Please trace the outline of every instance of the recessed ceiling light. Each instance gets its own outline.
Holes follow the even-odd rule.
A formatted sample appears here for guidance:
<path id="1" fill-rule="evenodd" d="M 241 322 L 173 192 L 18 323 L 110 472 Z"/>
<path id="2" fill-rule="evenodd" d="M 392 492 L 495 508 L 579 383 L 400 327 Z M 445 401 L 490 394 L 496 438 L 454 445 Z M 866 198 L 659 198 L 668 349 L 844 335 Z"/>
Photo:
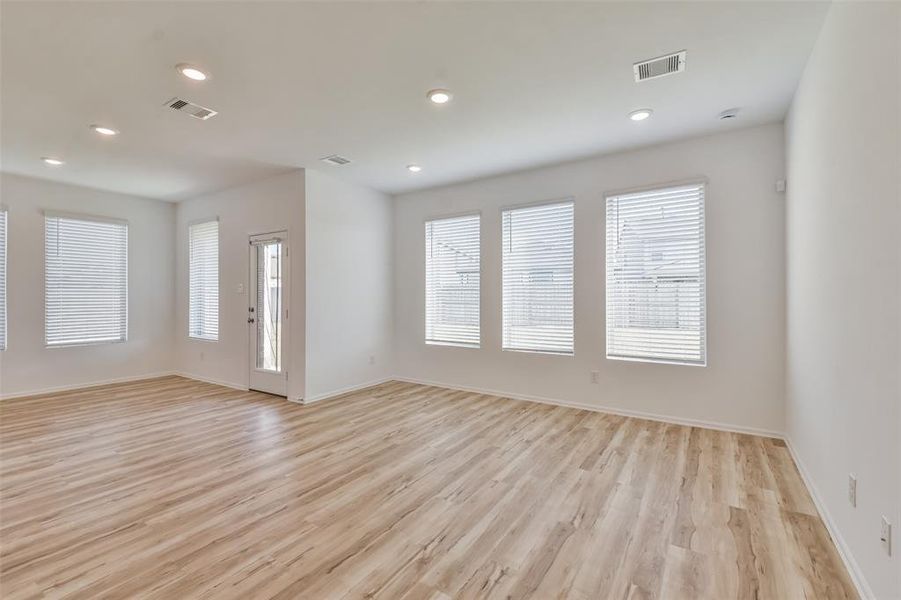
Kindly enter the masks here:
<path id="1" fill-rule="evenodd" d="M 42 157 L 42 161 L 49 165 L 55 166 L 59 166 L 65 164 L 63 160 L 51 157 Z"/>
<path id="2" fill-rule="evenodd" d="M 183 75 L 193 80 L 200 81 L 206 80 L 209 77 L 206 73 L 194 66 L 186 63 L 180 63 L 175 68 Z"/>
<path id="3" fill-rule="evenodd" d="M 118 130 L 103 126 L 94 124 L 89 127 L 97 133 L 106 136 L 114 136 L 118 134 Z"/>
<path id="4" fill-rule="evenodd" d="M 430 101 L 436 104 L 444 104 L 449 102 L 453 97 L 450 91 L 445 89 L 433 89 L 426 94 Z"/>
<path id="5" fill-rule="evenodd" d="M 421 171 L 422 170 L 421 166 L 415 164 L 411 164 L 406 167 L 410 172 L 417 173 Z"/>
<path id="6" fill-rule="evenodd" d="M 629 114 L 629 118 L 634 121 L 641 121 L 646 119 L 650 117 L 653 112 L 651 109 L 640 109 L 634 111 Z"/>

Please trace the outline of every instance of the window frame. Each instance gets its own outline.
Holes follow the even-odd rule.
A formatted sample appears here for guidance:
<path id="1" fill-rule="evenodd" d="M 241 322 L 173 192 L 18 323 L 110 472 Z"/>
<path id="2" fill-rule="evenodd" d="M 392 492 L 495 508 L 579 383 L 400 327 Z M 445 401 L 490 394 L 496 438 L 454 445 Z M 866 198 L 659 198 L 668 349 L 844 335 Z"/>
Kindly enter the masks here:
<path id="1" fill-rule="evenodd" d="M 483 316 L 482 303 L 483 277 L 482 242 L 483 222 L 481 209 L 425 216 L 422 222 L 422 248 L 425 248 L 427 223 L 469 217 L 478 217 L 479 267 L 478 307 L 479 313 L 479 328 L 478 342 L 474 344 L 453 341 L 429 340 L 427 335 L 428 331 L 428 257 L 424 253 L 423 272 L 423 344 L 428 347 L 438 347 L 472 349 L 481 349 L 483 336 L 482 320 Z"/>
<path id="2" fill-rule="evenodd" d="M 2 308 L 3 321 L 2 336 L 0 339 L 0 352 L 8 350 L 9 344 L 9 316 L 8 299 L 9 277 L 8 259 L 9 239 L 9 209 L 4 205 L 0 203 L 0 213 L 3 217 L 2 226 L 2 247 L 0 247 L 0 252 L 2 252 L 2 261 L 0 261 L 0 268 L 2 268 L 3 280 L 3 286 L 0 292 L 0 308 Z"/>
<path id="3" fill-rule="evenodd" d="M 708 312 L 707 305 L 708 295 L 707 242 L 707 214 L 709 181 L 706 176 L 695 177 L 608 191 L 603 194 L 604 232 L 603 250 L 605 254 L 603 263 L 605 271 L 604 282 L 604 313 L 605 359 L 617 361 L 696 367 L 707 367 L 709 353 L 707 320 Z M 703 234 L 700 238 L 701 246 L 700 258 L 701 264 L 700 277 L 702 334 L 700 338 L 702 346 L 702 357 L 700 361 L 694 361 L 656 357 L 640 357 L 611 355 L 609 345 L 609 295 L 610 291 L 609 280 L 609 271 L 610 263 L 607 256 L 607 208 L 610 198 L 621 196 L 688 186 L 701 186 L 701 222 Z"/>
<path id="4" fill-rule="evenodd" d="M 576 223 L 576 196 L 566 196 L 554 199 L 525 202 L 501 206 L 499 210 L 500 232 L 499 240 L 500 248 L 500 322 L 501 351 L 563 357 L 574 357 L 576 349 Z M 572 349 L 568 352 L 543 349 L 506 348 L 504 330 L 506 322 L 504 316 L 504 213 L 510 211 L 571 203 L 573 212 L 572 253 Z"/>
<path id="5" fill-rule="evenodd" d="M 130 301 L 129 303 L 129 277 L 130 255 L 129 251 L 130 239 L 130 225 L 128 220 L 109 216 L 53 210 L 43 210 L 43 262 L 42 295 L 44 330 L 44 348 L 49 350 L 79 347 L 107 345 L 125 343 L 129 341 Z M 109 340 L 96 340 L 62 343 L 51 343 L 48 334 L 47 322 L 48 318 L 47 291 L 48 258 L 46 253 L 47 241 L 47 220 L 53 218 L 120 225 L 125 226 L 125 268 L 124 275 L 125 303 L 124 332 L 121 339 Z"/>
<path id="6" fill-rule="evenodd" d="M 187 338 L 192 341 L 211 343 L 219 343 L 220 337 L 221 288 L 221 221 L 218 215 L 210 217 L 203 217 L 189 221 L 186 225 L 187 233 L 187 296 L 187 306 L 186 319 Z M 191 227 L 212 222 L 217 222 L 216 241 L 217 294 L 216 302 L 217 306 L 216 329 L 216 338 L 196 336 L 192 334 L 191 325 L 192 300 L 191 289 L 191 266 L 192 262 L 191 243 Z"/>

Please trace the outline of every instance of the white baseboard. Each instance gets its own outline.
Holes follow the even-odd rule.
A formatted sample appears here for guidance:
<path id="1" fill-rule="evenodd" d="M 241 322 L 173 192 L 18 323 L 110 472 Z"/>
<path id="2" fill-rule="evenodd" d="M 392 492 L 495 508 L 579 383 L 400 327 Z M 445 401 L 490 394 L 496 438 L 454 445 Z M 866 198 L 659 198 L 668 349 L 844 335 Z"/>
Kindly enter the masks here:
<path id="1" fill-rule="evenodd" d="M 172 373 L 174 374 L 189 379 L 211 384 L 217 385 L 241 391 L 248 391 L 248 386 L 246 385 L 204 377 L 186 372 L 177 371 Z"/>
<path id="2" fill-rule="evenodd" d="M 875 596 L 852 553 L 826 506 L 818 489 L 805 465 L 796 451 L 789 437 L 785 436 L 786 445 L 797 467 L 821 518 L 825 525 L 829 534 L 845 565 L 861 599 L 866 600 L 875 599 Z"/>
<path id="3" fill-rule="evenodd" d="M 662 422 L 703 428 L 736 433 L 743 433 L 772 438 L 783 439 L 785 435 L 781 432 L 757 428 L 671 416 L 599 405 L 589 404 L 536 396 L 517 394 L 499 390 L 495 390 L 403 377 L 394 377 L 393 380 L 432 386 L 503 397 L 519 400 L 586 410 Z"/>
<path id="4" fill-rule="evenodd" d="M 394 380 L 399 380 L 395 377 L 388 377 L 379 379 L 322 393 L 296 400 L 300 404 L 306 405 L 325 400 L 336 398 L 347 394 L 378 385 Z"/>
<path id="5" fill-rule="evenodd" d="M 74 391 L 112 384 L 133 382 L 167 376 L 178 375 L 175 371 L 160 372 L 88 382 L 70 385 L 54 386 L 45 388 L 35 389 L 5 394 L 0 394 L 0 400 L 4 400 L 63 392 Z"/>

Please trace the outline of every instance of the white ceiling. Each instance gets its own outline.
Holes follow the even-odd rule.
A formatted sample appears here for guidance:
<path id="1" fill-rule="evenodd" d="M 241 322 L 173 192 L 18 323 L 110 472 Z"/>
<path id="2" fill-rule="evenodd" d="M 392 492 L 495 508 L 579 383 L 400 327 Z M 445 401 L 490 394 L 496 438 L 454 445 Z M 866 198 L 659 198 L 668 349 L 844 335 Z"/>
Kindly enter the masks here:
<path id="1" fill-rule="evenodd" d="M 828 5 L 819 2 L 425 3 L 175 2 L 3 2 L 0 18 L 2 69 L 0 73 L 2 170 L 166 200 L 177 200 L 299 167 L 309 167 L 391 193 L 409 190 L 685 137 L 783 119 Z M 683 49 L 688 51 L 686 72 L 641 84 L 633 83 L 632 62 Z M 220 111 L 212 120 L 201 122 L 162 106 L 174 95 Z M 175 63 L 194 63 L 212 73 L 208 82 L 193 82 L 175 73 Z M 450 87 L 454 102 L 439 108 L 425 99 L 427 89 Z M 352 158 L 353 164 L 335 168 L 317 160 L 334 152 Z M 117 138 L 103 138 L 87 129 L 94 122 L 121 129 Z M 641 107 L 654 108 L 653 118 L 639 124 L 627 120 L 628 112 Z M 740 118 L 726 122 L 716 120 L 720 110 L 742 106 Z M 52 169 L 39 160 L 47 155 L 64 157 L 68 164 Z M 404 167 L 410 163 L 422 164 L 423 172 L 411 175 Z"/>

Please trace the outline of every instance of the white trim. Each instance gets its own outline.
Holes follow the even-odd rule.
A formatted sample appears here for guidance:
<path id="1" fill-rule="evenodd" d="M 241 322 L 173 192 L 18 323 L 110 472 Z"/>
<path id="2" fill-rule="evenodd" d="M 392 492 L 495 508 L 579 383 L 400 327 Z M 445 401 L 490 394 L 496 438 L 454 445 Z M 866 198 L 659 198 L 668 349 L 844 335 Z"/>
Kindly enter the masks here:
<path id="1" fill-rule="evenodd" d="M 403 381 L 396 377 L 387 377 L 339 389 L 291 401 L 296 402 L 306 405 L 341 396 L 367 388 L 386 383 L 390 381 Z"/>
<path id="2" fill-rule="evenodd" d="M 424 224 L 429 222 L 447 220 L 471 216 L 477 216 L 481 217 L 482 213 L 482 209 L 475 209 L 477 210 L 472 210 L 442 214 L 435 216 L 426 216 L 422 219 Z M 480 221 L 480 228 L 481 226 L 481 219 Z"/>
<path id="3" fill-rule="evenodd" d="M 611 197 L 627 195 L 651 191 L 659 189 L 673 188 L 696 185 L 702 185 L 706 188 L 709 183 L 709 179 L 705 176 L 697 176 L 691 178 L 660 182 L 661 183 L 650 184 L 615 190 L 609 190 L 602 193 L 605 201 Z"/>
<path id="4" fill-rule="evenodd" d="M 89 382 L 71 385 L 54 386 L 46 388 L 17 392 L 9 394 L 0 394 L 0 400 L 4 400 L 64 392 L 74 391 L 113 384 L 122 383 L 127 383 L 181 374 L 174 371 L 162 371 L 164 372 L 151 373 Z"/>
<path id="5" fill-rule="evenodd" d="M 439 346 L 459 348 L 472 349 L 480 349 L 482 345 L 478 344 L 472 344 L 453 342 L 437 341 L 433 341 L 426 339 L 424 343 L 428 346 Z"/>
<path id="6" fill-rule="evenodd" d="M 842 560 L 861 599 L 866 600 L 876 599 L 876 597 L 869 585 L 849 546 L 845 541 L 835 521 L 828 510 L 809 472 L 797 453 L 789 437 L 785 435 L 784 440 L 792 458 L 796 465 L 803 481 L 808 490 L 818 512 Z"/>
<path id="7" fill-rule="evenodd" d="M 191 226 L 199 224 L 206 223 L 214 221 L 219 222 L 220 220 L 218 215 L 210 217 L 201 217 L 187 222 L 186 224 L 189 230 Z"/>
<path id="8" fill-rule="evenodd" d="M 127 219 L 93 214 L 54 210 L 50 209 L 45 209 L 42 211 L 45 218 L 49 218 L 73 220 L 88 222 L 94 222 L 115 224 L 128 226 L 129 222 Z"/>
<path id="9" fill-rule="evenodd" d="M 537 396 L 525 395 L 495 390 L 403 377 L 393 377 L 397 381 L 406 382 L 490 395 L 513 399 L 617 415 L 661 422 L 702 428 L 735 433 L 740 433 L 780 439 L 784 439 L 784 433 L 776 431 L 716 422 L 691 419 L 599 405 L 567 401 Z"/>
<path id="10" fill-rule="evenodd" d="M 242 384 L 209 378 L 185 372 L 175 371 L 172 374 L 189 379 L 220 386 L 241 391 L 249 391 L 249 387 L 245 384 Z"/>
<path id="11" fill-rule="evenodd" d="M 524 208 L 533 208 L 556 205 L 571 204 L 575 207 L 576 200 L 575 196 L 565 196 L 560 198 L 531 201 L 527 201 L 519 203 L 504 205 L 498 208 L 500 213 L 511 211 Z"/>

